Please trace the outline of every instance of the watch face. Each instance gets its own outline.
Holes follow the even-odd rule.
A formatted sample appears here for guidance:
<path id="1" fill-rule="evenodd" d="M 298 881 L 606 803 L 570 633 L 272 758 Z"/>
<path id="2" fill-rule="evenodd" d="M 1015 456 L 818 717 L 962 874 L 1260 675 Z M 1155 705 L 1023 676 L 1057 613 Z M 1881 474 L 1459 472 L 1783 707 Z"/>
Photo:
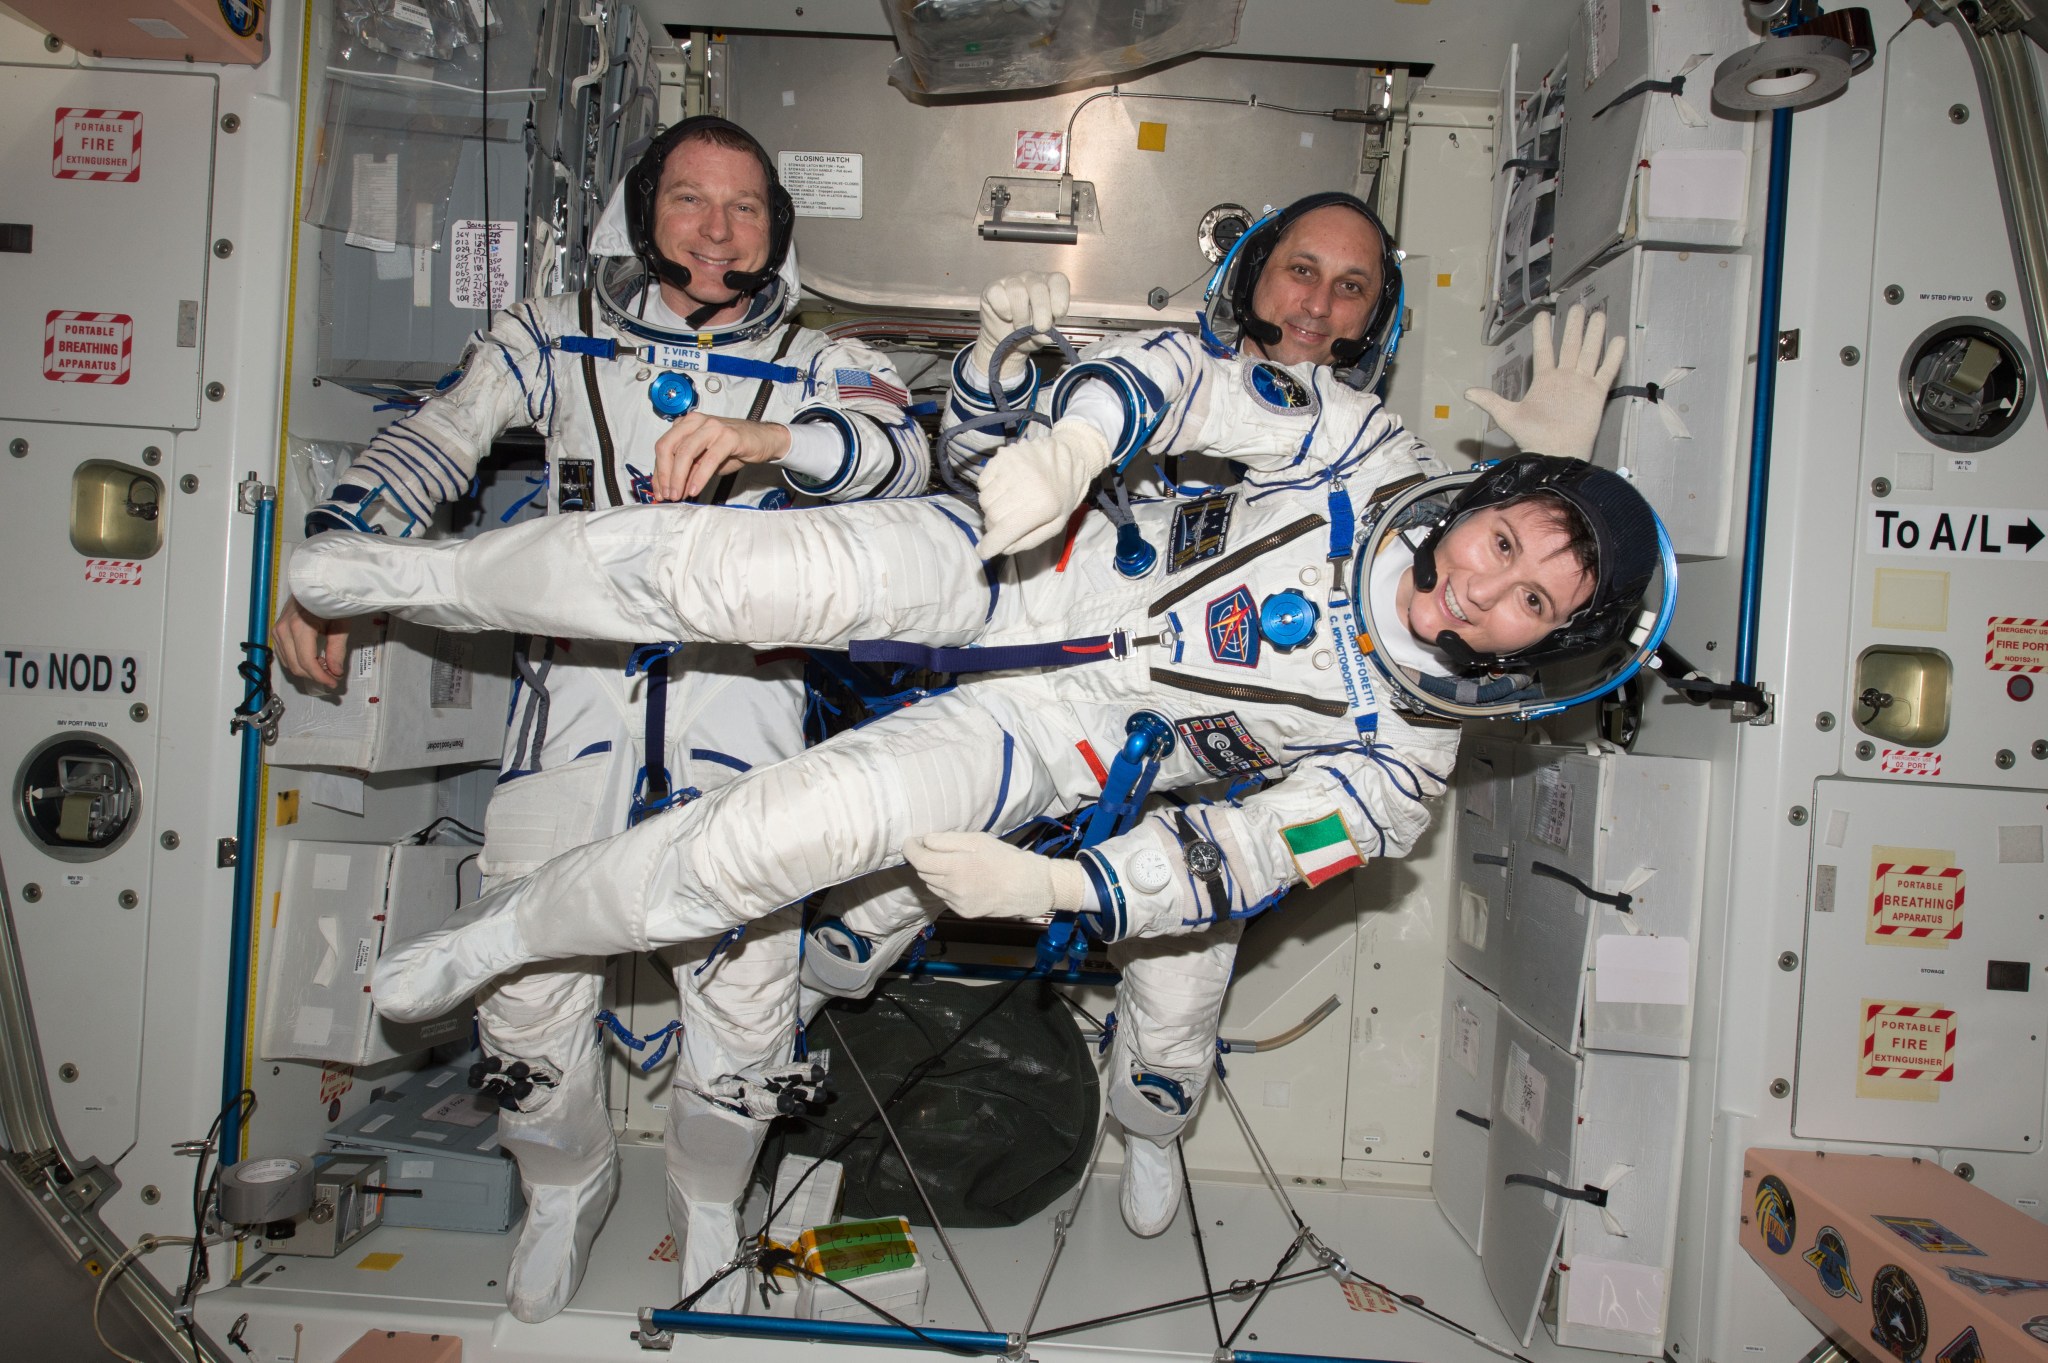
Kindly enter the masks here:
<path id="1" fill-rule="evenodd" d="M 1172 868 L 1165 854 L 1156 849 L 1148 848 L 1137 853 L 1129 864 L 1128 870 L 1133 885 L 1140 893 L 1153 894 L 1165 889 L 1172 879 Z"/>
<path id="2" fill-rule="evenodd" d="M 1223 860 L 1220 850 L 1214 843 L 1204 840 L 1189 844 L 1184 850 L 1188 870 L 1198 879 L 1208 879 L 1219 874 L 1222 868 Z"/>

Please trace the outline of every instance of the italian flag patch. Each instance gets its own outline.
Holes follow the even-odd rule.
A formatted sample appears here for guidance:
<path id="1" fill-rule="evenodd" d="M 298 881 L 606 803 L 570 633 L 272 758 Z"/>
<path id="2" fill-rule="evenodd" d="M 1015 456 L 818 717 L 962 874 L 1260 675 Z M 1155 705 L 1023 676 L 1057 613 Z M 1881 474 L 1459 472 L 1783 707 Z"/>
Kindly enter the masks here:
<path id="1" fill-rule="evenodd" d="M 1363 861 L 1337 813 L 1333 811 L 1320 819 L 1283 827 L 1281 831 L 1299 871 L 1311 887 L 1316 887 L 1344 872 L 1361 866 Z"/>

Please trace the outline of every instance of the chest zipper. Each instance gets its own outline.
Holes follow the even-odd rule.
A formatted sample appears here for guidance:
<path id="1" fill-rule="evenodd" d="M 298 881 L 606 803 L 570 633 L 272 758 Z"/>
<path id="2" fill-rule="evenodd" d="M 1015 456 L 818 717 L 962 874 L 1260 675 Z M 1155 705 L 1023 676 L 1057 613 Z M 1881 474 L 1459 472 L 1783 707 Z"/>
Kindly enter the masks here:
<path id="1" fill-rule="evenodd" d="M 1224 682 L 1152 668 L 1149 675 L 1155 683 L 1182 690 L 1237 701 L 1278 705 L 1301 709 L 1323 716 L 1341 718 L 1348 713 L 1346 702 L 1321 699 L 1310 695 L 1254 685 Z"/>

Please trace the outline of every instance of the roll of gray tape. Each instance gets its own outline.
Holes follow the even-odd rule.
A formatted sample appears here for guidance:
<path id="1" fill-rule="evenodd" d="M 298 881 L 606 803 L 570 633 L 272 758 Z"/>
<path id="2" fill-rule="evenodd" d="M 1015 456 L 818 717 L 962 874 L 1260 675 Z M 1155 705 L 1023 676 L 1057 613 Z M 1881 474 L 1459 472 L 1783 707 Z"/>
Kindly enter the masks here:
<path id="1" fill-rule="evenodd" d="M 313 1161 L 294 1157 L 269 1157 L 246 1160 L 222 1170 L 219 1192 L 221 1219 L 233 1225 L 259 1225 L 288 1220 L 306 1211 L 312 1205 L 314 1186 Z"/>
<path id="2" fill-rule="evenodd" d="M 1806 107 L 1833 96 L 1847 85 L 1853 70 L 1849 45 L 1833 37 L 1811 35 L 1769 38 L 1726 59 L 1716 69 L 1713 93 L 1715 103 L 1726 109 L 1747 112 Z"/>

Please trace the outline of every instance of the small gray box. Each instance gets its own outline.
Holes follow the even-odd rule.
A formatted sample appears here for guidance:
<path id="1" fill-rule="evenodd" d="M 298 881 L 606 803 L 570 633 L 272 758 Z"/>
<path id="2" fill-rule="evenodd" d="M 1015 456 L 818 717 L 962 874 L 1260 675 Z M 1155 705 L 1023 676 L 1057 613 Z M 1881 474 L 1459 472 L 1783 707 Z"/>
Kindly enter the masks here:
<path id="1" fill-rule="evenodd" d="M 420 1189 L 421 1197 L 386 1197 L 383 1222 L 396 1226 L 495 1233 L 507 1231 L 523 1208 L 512 1160 L 498 1148 L 498 1105 L 466 1087 L 466 1065 L 434 1067 L 401 1078 L 378 1092 L 363 1110 L 328 1132 L 327 1140 L 337 1153 L 382 1154 L 388 1161 L 385 1185 L 395 1189 Z"/>

